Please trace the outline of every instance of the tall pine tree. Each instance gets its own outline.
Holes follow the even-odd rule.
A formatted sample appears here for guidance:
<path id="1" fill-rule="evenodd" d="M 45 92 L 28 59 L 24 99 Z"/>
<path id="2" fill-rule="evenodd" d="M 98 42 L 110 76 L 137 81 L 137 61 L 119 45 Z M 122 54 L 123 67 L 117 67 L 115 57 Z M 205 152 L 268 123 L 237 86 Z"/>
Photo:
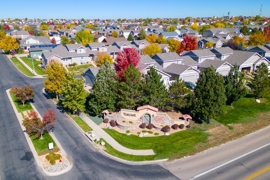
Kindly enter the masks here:
<path id="1" fill-rule="evenodd" d="M 127 39 L 129 41 L 133 41 L 133 38 L 131 33 L 130 33 Z"/>
<path id="2" fill-rule="evenodd" d="M 91 113 L 101 115 L 102 111 L 107 109 L 111 111 L 115 110 L 116 98 L 115 92 L 116 84 L 116 74 L 110 63 L 108 61 L 104 61 L 106 62 L 100 66 L 100 69 L 97 75 L 90 95 L 88 105 L 89 103 L 89 109 Z"/>
<path id="3" fill-rule="evenodd" d="M 270 94 L 270 84 L 268 68 L 266 64 L 263 63 L 259 66 L 258 66 L 253 75 L 253 77 L 251 81 L 252 88 L 255 98 L 260 98 L 265 97 L 265 96 Z"/>
<path id="4" fill-rule="evenodd" d="M 219 73 L 215 72 L 213 66 L 211 66 L 201 73 L 197 83 L 197 85 L 194 91 L 194 94 L 195 98 L 192 111 L 191 111 L 194 117 L 199 120 L 204 121 L 208 123 L 210 119 L 215 117 L 222 113 L 222 106 L 225 105 L 226 101 L 224 79 Z"/>
<path id="5" fill-rule="evenodd" d="M 131 109 L 135 109 L 136 107 L 141 105 L 142 99 L 143 90 L 142 87 L 141 75 L 140 71 L 131 64 L 127 67 L 129 68 L 124 72 L 124 81 L 121 81 L 119 80 L 117 88 L 117 106 L 120 110 L 122 108 Z"/>
<path id="6" fill-rule="evenodd" d="M 143 40 L 146 38 L 146 34 L 143 28 L 140 30 L 139 37 L 140 38 L 138 39 Z"/>
<path id="7" fill-rule="evenodd" d="M 192 92 L 189 88 L 187 88 L 184 81 L 183 80 L 175 79 L 175 80 L 171 85 L 169 89 L 169 93 L 170 101 L 174 109 L 179 109 L 177 110 L 184 108 L 188 108 L 190 105 L 191 107 L 191 101 L 190 99 Z"/>
<path id="8" fill-rule="evenodd" d="M 143 79 L 144 91 L 144 100 L 144 104 L 148 104 L 152 106 L 154 106 L 161 109 L 164 109 L 169 100 L 168 97 L 168 93 L 165 86 L 161 80 L 161 74 L 160 76 L 152 66 L 145 76 L 144 81 Z"/>
<path id="9" fill-rule="evenodd" d="M 228 105 L 232 105 L 232 103 L 238 100 L 246 94 L 246 90 L 244 82 L 244 74 L 243 72 L 239 72 L 239 67 L 238 65 L 234 65 L 236 66 L 232 67 L 227 77 L 225 77 L 225 88 L 226 92 L 227 102 Z"/>

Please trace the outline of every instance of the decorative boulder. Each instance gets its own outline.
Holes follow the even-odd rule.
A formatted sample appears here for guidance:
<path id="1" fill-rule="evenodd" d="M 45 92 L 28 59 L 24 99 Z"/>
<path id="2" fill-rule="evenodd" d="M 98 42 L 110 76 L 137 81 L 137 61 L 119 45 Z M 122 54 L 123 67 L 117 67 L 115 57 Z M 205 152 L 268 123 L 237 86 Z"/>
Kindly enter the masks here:
<path id="1" fill-rule="evenodd" d="M 174 124 L 173 126 L 172 124 L 172 129 L 176 130 L 177 128 L 178 130 L 179 125 L 178 124 Z"/>
<path id="2" fill-rule="evenodd" d="M 116 126 L 116 122 L 113 120 L 111 120 L 110 123 L 111 126 L 114 127 Z"/>
<path id="3" fill-rule="evenodd" d="M 190 127 L 190 125 L 187 125 L 186 128 L 189 129 Z"/>
<path id="4" fill-rule="evenodd" d="M 105 118 L 103 122 L 106 123 L 110 122 L 109 121 L 109 119 Z"/>
<path id="5" fill-rule="evenodd" d="M 151 129 L 155 126 L 154 125 L 150 123 L 150 125 L 149 123 L 146 127 L 149 129 Z"/>
<path id="6" fill-rule="evenodd" d="M 183 129 L 185 127 L 184 124 L 180 124 L 179 127 L 179 129 Z"/>
<path id="7" fill-rule="evenodd" d="M 165 133 L 170 131 L 170 127 L 167 125 L 165 126 L 160 130 L 164 132 L 165 132 Z"/>

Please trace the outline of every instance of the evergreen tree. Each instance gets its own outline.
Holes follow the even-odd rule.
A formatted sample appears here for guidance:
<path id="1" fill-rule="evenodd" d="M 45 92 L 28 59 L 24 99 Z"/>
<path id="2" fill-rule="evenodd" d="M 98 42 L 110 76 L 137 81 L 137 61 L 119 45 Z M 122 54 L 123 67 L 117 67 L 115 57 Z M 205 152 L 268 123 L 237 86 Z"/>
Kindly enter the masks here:
<path id="1" fill-rule="evenodd" d="M 146 38 L 146 34 L 144 30 L 145 29 L 141 29 L 139 35 L 139 39 L 142 40 Z"/>
<path id="2" fill-rule="evenodd" d="M 143 89 L 142 88 L 141 74 L 140 71 L 131 64 L 127 67 L 129 68 L 124 72 L 124 81 L 119 81 L 117 88 L 117 98 L 118 102 L 117 105 L 119 109 L 121 108 L 132 109 L 136 108 L 136 107 L 141 105 Z"/>
<path id="3" fill-rule="evenodd" d="M 116 84 L 116 74 L 110 63 L 108 61 L 104 61 L 106 62 L 100 66 L 100 69 L 96 77 L 89 99 L 89 109 L 91 113 L 101 115 L 102 111 L 107 109 L 111 111 L 115 110 L 116 98 L 115 92 Z"/>
<path id="4" fill-rule="evenodd" d="M 213 66 L 211 66 L 204 71 L 200 73 L 200 76 L 198 80 L 197 85 L 194 91 L 194 96 L 195 96 L 192 113 L 195 118 L 199 120 L 204 121 L 208 123 L 210 119 L 215 117 L 222 113 L 222 106 L 225 105 L 226 101 L 225 90 L 224 81 L 223 77 L 214 70 Z"/>
<path id="5" fill-rule="evenodd" d="M 130 33 L 127 39 L 129 41 L 133 41 L 133 37 L 132 37 L 131 33 Z"/>
<path id="6" fill-rule="evenodd" d="M 155 107 L 162 109 L 164 109 L 164 108 L 168 102 L 168 93 L 165 86 L 161 80 L 161 74 L 160 76 L 152 66 L 145 76 L 144 81 L 144 94 L 143 98 L 144 100 L 144 104 L 148 104 Z"/>
<path id="7" fill-rule="evenodd" d="M 76 76 L 74 73 L 70 73 L 70 72 L 66 74 L 66 77 L 61 86 L 60 86 L 62 98 L 61 101 L 61 105 L 62 103 L 63 107 L 68 109 L 72 112 L 74 113 L 79 110 L 79 111 L 83 111 L 85 110 L 85 106 L 86 98 L 87 95 L 84 89 L 84 80 L 82 79 L 76 78 Z"/>
<path id="8" fill-rule="evenodd" d="M 184 81 L 182 80 L 176 79 L 171 85 L 169 89 L 169 93 L 170 101 L 174 109 L 180 109 L 189 107 L 191 104 L 190 98 L 192 93 L 192 91 L 188 88 L 186 86 Z"/>
<path id="9" fill-rule="evenodd" d="M 258 66 L 253 75 L 253 77 L 251 81 L 252 89 L 254 93 L 255 97 L 256 98 L 260 98 L 264 97 L 269 94 L 270 90 L 270 83 L 268 75 L 269 75 L 268 70 L 268 66 L 263 63 L 259 66 Z"/>
<path id="10" fill-rule="evenodd" d="M 225 92 L 227 99 L 227 104 L 233 105 L 232 104 L 232 103 L 238 100 L 246 94 L 246 90 L 244 82 L 244 73 L 238 71 L 239 67 L 238 65 L 234 65 L 236 66 L 232 67 L 227 77 L 225 77 L 225 86 L 226 94 Z"/>

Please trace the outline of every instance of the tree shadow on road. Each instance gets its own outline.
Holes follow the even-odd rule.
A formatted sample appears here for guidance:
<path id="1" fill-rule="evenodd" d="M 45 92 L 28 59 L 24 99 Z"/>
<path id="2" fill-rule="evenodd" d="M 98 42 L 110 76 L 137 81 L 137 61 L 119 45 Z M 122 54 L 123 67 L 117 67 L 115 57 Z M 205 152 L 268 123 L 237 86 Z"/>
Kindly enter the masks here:
<path id="1" fill-rule="evenodd" d="M 32 160 L 33 156 L 32 152 L 26 152 L 25 155 L 19 160 L 24 160 L 28 161 Z"/>

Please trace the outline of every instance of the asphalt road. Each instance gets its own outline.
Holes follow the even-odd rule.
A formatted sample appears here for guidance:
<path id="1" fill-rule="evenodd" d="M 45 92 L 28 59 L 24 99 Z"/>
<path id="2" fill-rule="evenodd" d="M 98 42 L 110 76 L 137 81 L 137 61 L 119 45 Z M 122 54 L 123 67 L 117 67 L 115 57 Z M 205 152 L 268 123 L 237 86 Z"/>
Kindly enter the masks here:
<path id="1" fill-rule="evenodd" d="M 78 179 L 83 180 L 91 179 L 92 180 L 99 179 L 103 180 L 110 179 L 124 179 L 122 180 L 131 179 L 179 179 L 164 168 L 158 165 L 129 165 L 118 162 L 106 157 L 97 151 L 79 131 L 72 123 L 68 117 L 57 110 L 55 105 L 42 94 L 42 87 L 43 89 L 42 79 L 34 79 L 28 78 L 20 73 L 7 58 L 4 54 L 0 54 L 0 128 L 0 179 L 14 180 L 23 179 L 29 180 L 34 179 L 70 179 L 74 180 Z M 49 108 L 53 109 L 57 116 L 57 123 L 55 127 L 54 134 L 66 152 L 73 163 L 72 169 L 68 172 L 60 176 L 52 177 L 46 176 L 37 165 L 28 145 L 6 94 L 6 90 L 15 86 L 22 86 L 25 85 L 31 85 L 35 91 L 34 104 L 38 111 L 42 114 Z"/>
<path id="2" fill-rule="evenodd" d="M 200 180 L 231 180 L 239 180 L 244 179 L 249 176 L 253 174 L 270 165 L 270 145 L 269 145 L 265 147 L 248 155 L 234 161 L 225 165 L 210 172 L 205 174 L 200 174 L 202 175 L 197 178 L 193 179 Z M 266 172 L 266 173 L 259 174 L 256 178 L 258 180 L 270 180 L 269 173 L 270 172 Z"/>

